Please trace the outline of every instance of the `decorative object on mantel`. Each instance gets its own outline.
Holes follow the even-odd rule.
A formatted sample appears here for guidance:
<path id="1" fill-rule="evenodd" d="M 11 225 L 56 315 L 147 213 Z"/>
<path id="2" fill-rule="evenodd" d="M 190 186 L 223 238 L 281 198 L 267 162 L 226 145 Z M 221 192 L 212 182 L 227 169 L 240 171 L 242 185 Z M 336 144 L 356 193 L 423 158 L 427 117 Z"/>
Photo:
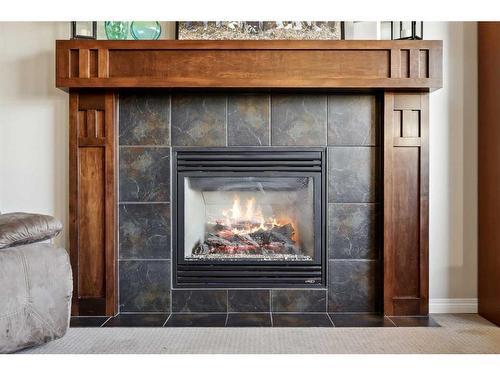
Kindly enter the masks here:
<path id="1" fill-rule="evenodd" d="M 129 22 L 125 21 L 106 21 L 104 25 L 105 25 L 105 29 L 106 35 L 109 40 L 123 40 L 127 39 L 128 34 L 129 30 Z"/>
<path id="2" fill-rule="evenodd" d="M 321 22 L 311 21 L 210 21 L 196 22 L 186 21 L 186 22 L 176 22 L 176 39 L 185 40 L 232 40 L 245 39 L 268 40 L 337 40 L 341 39 L 341 22 L 337 21 L 323 21 Z"/>
<path id="3" fill-rule="evenodd" d="M 97 39 L 97 21 L 71 21 L 71 39 Z"/>
<path id="4" fill-rule="evenodd" d="M 391 40 L 423 40 L 423 21 L 418 22 L 416 21 L 391 21 Z"/>
<path id="5" fill-rule="evenodd" d="M 160 23 L 157 21 L 132 21 L 130 28 L 131 34 L 135 40 L 157 40 L 160 36 L 162 31 Z"/>
<path id="6" fill-rule="evenodd" d="M 381 22 L 373 21 L 351 21 L 349 22 L 342 22 L 342 26 L 343 35 L 342 39 L 347 40 L 378 40 L 383 39 L 381 36 Z"/>

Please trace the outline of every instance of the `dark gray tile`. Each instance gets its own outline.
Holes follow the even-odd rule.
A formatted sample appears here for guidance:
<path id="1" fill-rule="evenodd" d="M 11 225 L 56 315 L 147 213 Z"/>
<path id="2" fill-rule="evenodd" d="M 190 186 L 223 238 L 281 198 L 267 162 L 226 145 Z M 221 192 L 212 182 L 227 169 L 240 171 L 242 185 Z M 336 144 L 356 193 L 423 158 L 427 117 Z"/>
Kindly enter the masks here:
<path id="1" fill-rule="evenodd" d="M 272 118 L 271 123 L 272 141 L 272 145 L 284 146 L 291 145 L 305 146 L 322 145 L 326 145 L 327 141 L 327 103 L 326 96 L 322 95 L 276 95 L 272 97 Z"/>
<path id="2" fill-rule="evenodd" d="M 226 146 L 226 97 L 217 95 L 174 95 L 172 98 L 171 127 L 172 145 L 177 146 Z"/>
<path id="3" fill-rule="evenodd" d="M 114 317 L 113 317 L 106 322 L 102 327 L 162 327 L 168 318 L 169 314 L 120 314 Z"/>
<path id="4" fill-rule="evenodd" d="M 376 201 L 376 179 L 378 171 L 377 164 L 378 148 L 374 147 L 330 147 L 328 150 L 328 176 L 329 202 L 334 203 L 344 202 L 347 203 L 364 203 Z"/>
<path id="5" fill-rule="evenodd" d="M 119 285 L 120 311 L 125 312 L 165 312 L 170 310 L 170 261 L 132 261 L 124 260 L 119 262 Z"/>
<path id="6" fill-rule="evenodd" d="M 232 290 L 228 290 L 228 312 L 270 312 L 270 290 Z"/>
<path id="7" fill-rule="evenodd" d="M 119 145 L 170 145 L 170 99 L 169 95 L 152 93 L 121 93 L 119 103 Z"/>
<path id="8" fill-rule="evenodd" d="M 226 322 L 227 314 L 183 314 L 173 313 L 166 322 L 165 327 L 224 327 Z"/>
<path id="9" fill-rule="evenodd" d="M 170 181 L 170 149 L 164 147 L 160 148 L 150 147 L 146 148 L 142 147 L 122 147 L 120 149 L 119 172 L 119 198 L 121 202 L 162 202 L 169 201 Z"/>
<path id="10" fill-rule="evenodd" d="M 119 255 L 120 259 L 170 259 L 170 204 L 120 204 L 119 211 Z"/>
<path id="11" fill-rule="evenodd" d="M 388 318 L 378 314 L 329 314 L 336 328 L 337 327 L 396 327 L 394 323 Z"/>
<path id="12" fill-rule="evenodd" d="M 270 327 L 272 326 L 270 313 L 229 313 L 226 325 L 228 327 Z"/>
<path id="13" fill-rule="evenodd" d="M 378 288 L 379 278 L 379 268 L 376 261 L 355 261 L 346 260 L 342 261 L 329 261 L 329 279 L 328 302 L 328 312 L 377 312 L 380 304 L 379 287 Z"/>
<path id="14" fill-rule="evenodd" d="M 376 105 L 375 95 L 334 95 L 328 97 L 328 145 L 375 145 L 377 140 Z"/>
<path id="15" fill-rule="evenodd" d="M 233 146 L 264 146 L 269 145 L 270 128 L 269 119 L 269 95 L 231 95 L 228 99 L 228 145 Z"/>
<path id="16" fill-rule="evenodd" d="M 332 323 L 326 313 L 308 313 L 300 314 L 272 313 L 273 325 L 275 327 L 333 327 Z"/>
<path id="17" fill-rule="evenodd" d="M 95 327 L 99 327 L 109 319 L 109 317 L 83 316 L 79 316 L 75 317 L 71 317 L 70 322 L 70 327 L 74 328 Z"/>
<path id="18" fill-rule="evenodd" d="M 378 208 L 378 204 L 350 203 L 332 203 L 328 205 L 328 246 L 330 259 L 377 259 L 379 243 L 377 233 L 378 217 L 377 212 Z"/>
<path id="19" fill-rule="evenodd" d="M 397 327 L 441 327 L 435 320 L 430 317 L 418 317 L 389 317 L 389 319 L 395 323 Z"/>
<path id="20" fill-rule="evenodd" d="M 306 289 L 302 290 L 294 289 L 296 290 L 281 289 L 279 290 L 271 290 L 272 302 L 272 312 L 326 312 L 326 290 L 318 290 Z"/>
<path id="21" fill-rule="evenodd" d="M 172 291 L 172 312 L 227 312 L 227 290 L 186 290 L 176 289 Z"/>

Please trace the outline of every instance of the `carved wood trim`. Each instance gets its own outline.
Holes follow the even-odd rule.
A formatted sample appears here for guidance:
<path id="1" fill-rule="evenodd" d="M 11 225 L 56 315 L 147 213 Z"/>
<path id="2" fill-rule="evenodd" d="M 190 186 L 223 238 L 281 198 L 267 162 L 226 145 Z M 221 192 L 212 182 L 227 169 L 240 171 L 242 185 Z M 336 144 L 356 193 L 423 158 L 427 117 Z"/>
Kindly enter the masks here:
<path id="1" fill-rule="evenodd" d="M 386 92 L 384 98 L 384 314 L 389 315 L 427 315 L 428 311 L 428 111 L 428 94 L 416 94 Z"/>
<path id="2" fill-rule="evenodd" d="M 58 40 L 56 44 L 56 86 L 60 88 L 220 88 L 370 88 L 399 88 L 427 90 L 442 86 L 441 61 L 442 41 L 164 41 L 130 41 Z"/>
<path id="3" fill-rule="evenodd" d="M 70 96 L 69 171 L 70 254 L 73 271 L 73 292 L 72 315 L 113 315 L 117 312 L 116 271 L 116 191 L 115 170 L 116 166 L 115 95 L 111 93 L 81 93 L 71 92 Z"/>

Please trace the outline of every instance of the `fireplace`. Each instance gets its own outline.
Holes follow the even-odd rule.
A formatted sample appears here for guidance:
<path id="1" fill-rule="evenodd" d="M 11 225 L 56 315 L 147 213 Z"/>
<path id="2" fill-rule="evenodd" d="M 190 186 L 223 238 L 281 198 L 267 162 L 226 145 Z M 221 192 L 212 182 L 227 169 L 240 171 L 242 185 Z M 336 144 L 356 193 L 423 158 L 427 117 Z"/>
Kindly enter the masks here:
<path id="1" fill-rule="evenodd" d="M 176 204 L 173 208 L 173 225 L 175 265 L 174 274 L 174 287 L 317 287 L 325 285 L 324 249 L 325 179 L 325 150 L 321 148 L 251 148 L 178 148 L 173 150 L 173 193 Z"/>
<path id="2" fill-rule="evenodd" d="M 314 312 L 355 313 L 381 311 L 388 315 L 426 315 L 428 310 L 428 160 L 429 92 L 442 86 L 442 41 L 102 41 L 72 40 L 56 42 L 56 85 L 69 93 L 69 233 L 74 282 L 72 315 L 114 315 L 118 312 Z M 197 196 L 200 207 L 184 207 L 186 194 Z M 286 216 L 279 207 L 288 199 L 299 203 L 289 204 Z M 300 151 L 318 156 L 294 159 Z M 327 174 L 325 153 L 308 147 L 327 148 Z M 313 229 L 313 240 L 307 238 L 307 225 Z M 192 231 L 186 244 L 185 231 Z M 310 221 L 297 214 L 310 215 Z M 239 185 L 229 178 L 239 178 Z"/>

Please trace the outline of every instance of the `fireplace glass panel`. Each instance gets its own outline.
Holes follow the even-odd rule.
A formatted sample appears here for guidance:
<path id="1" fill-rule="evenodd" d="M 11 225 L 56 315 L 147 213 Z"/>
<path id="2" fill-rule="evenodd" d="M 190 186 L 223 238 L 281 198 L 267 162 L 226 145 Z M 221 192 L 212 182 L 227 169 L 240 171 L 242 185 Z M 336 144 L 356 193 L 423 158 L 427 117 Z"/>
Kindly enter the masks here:
<path id="1" fill-rule="evenodd" d="M 314 253 L 314 179 L 310 177 L 236 177 L 192 176 L 184 178 L 184 258 L 188 261 L 236 261 L 240 260 L 251 261 L 313 261 Z"/>

